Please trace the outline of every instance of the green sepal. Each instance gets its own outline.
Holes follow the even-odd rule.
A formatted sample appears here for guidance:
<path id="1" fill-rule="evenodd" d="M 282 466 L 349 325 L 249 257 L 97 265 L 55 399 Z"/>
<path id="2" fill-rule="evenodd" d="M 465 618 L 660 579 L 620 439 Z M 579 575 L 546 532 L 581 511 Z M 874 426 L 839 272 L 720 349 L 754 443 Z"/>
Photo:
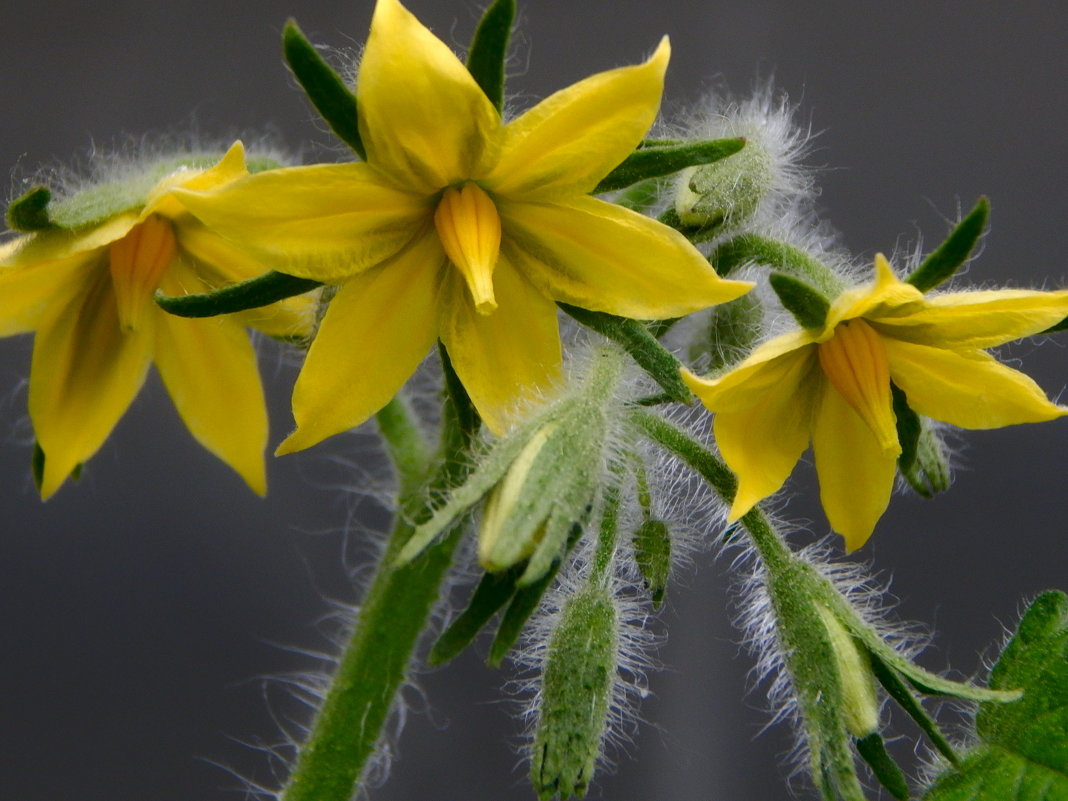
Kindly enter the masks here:
<path id="1" fill-rule="evenodd" d="M 262 307 L 309 291 L 323 284 L 319 282 L 274 271 L 269 271 L 261 275 L 223 288 L 213 292 L 180 296 L 169 296 L 156 292 L 155 302 L 164 310 L 176 316 L 191 318 L 209 317 Z"/>
<path id="2" fill-rule="evenodd" d="M 291 18 L 285 24 L 282 38 L 284 59 L 312 104 L 336 135 L 350 147 L 362 159 L 366 159 L 366 153 L 358 127 L 358 113 L 356 97 L 333 68 L 322 58 L 318 51 L 304 35 L 295 20 Z"/>
<path id="3" fill-rule="evenodd" d="M 769 277 L 769 282 L 782 304 L 795 318 L 802 327 L 809 329 L 823 329 L 830 307 L 830 302 L 825 296 L 808 284 L 798 279 L 783 273 L 772 273 Z"/>
<path id="4" fill-rule="evenodd" d="M 435 666 L 448 662 L 464 650 L 494 615 L 512 599 L 516 592 L 516 582 L 524 566 L 518 565 L 500 573 L 484 572 L 466 608 L 437 639 L 431 649 L 428 659 L 429 664 Z"/>
<path id="5" fill-rule="evenodd" d="M 836 296 L 844 289 L 844 281 L 825 264 L 801 250 L 788 244 L 753 234 L 744 234 L 732 238 L 721 244 L 710 254 L 709 261 L 719 275 L 724 276 L 747 264 L 756 264 L 766 266 L 812 285 L 825 295 Z"/>
<path id="6" fill-rule="evenodd" d="M 907 468 L 900 468 L 902 475 L 913 490 L 922 497 L 930 498 L 949 489 L 951 482 L 951 474 L 947 454 L 940 438 L 929 423 L 919 418 L 921 430 L 917 439 L 914 462 Z"/>
<path id="7" fill-rule="evenodd" d="M 925 734 L 937 750 L 952 764 L 959 764 L 960 758 L 943 734 L 935 721 L 926 712 L 917 698 L 898 673 L 869 651 L 870 662 L 873 674 L 888 694 Z"/>
<path id="8" fill-rule="evenodd" d="M 649 592 L 655 609 L 662 605 L 665 594 L 671 565 L 671 539 L 670 532 L 666 524 L 659 520 L 647 519 L 638 528 L 633 536 L 634 556 L 645 586 Z"/>
<path id="9" fill-rule="evenodd" d="M 537 581 L 518 589 L 512 597 L 499 625 L 490 649 L 487 664 L 492 667 L 499 667 L 504 658 L 517 641 L 528 619 L 537 609 L 542 597 L 554 579 L 567 555 L 578 541 L 583 530 L 581 525 L 577 524 L 572 527 L 564 553 L 554 560 L 549 568 Z"/>
<path id="10" fill-rule="evenodd" d="M 680 375 L 681 362 L 656 339 L 643 324 L 635 320 L 619 317 L 602 312 L 592 311 L 560 302 L 558 306 L 566 313 L 580 323 L 622 346 L 631 356 L 660 386 L 675 401 L 689 405 L 694 398 Z"/>
<path id="11" fill-rule="evenodd" d="M 870 767 L 874 776 L 889 792 L 897 801 L 906 801 L 909 797 L 909 788 L 905 777 L 901 769 L 886 750 L 882 737 L 877 732 L 853 741 L 858 753 Z"/>
<path id="12" fill-rule="evenodd" d="M 592 190 L 593 195 L 622 189 L 647 179 L 668 175 L 689 167 L 713 163 L 740 151 L 745 145 L 745 138 L 735 138 L 692 142 L 642 145 L 616 167 Z"/>
<path id="13" fill-rule="evenodd" d="M 6 213 L 6 221 L 9 227 L 16 231 L 27 233 L 50 229 L 55 226 L 49 215 L 48 206 L 52 198 L 51 190 L 45 186 L 35 186 L 10 203 Z"/>
<path id="14" fill-rule="evenodd" d="M 918 415 L 908 404 L 905 394 L 901 389 L 891 382 L 892 406 L 895 415 L 898 440 L 902 451 L 898 459 L 898 469 L 905 474 L 915 466 L 919 441 L 923 428 L 921 421 Z"/>
<path id="15" fill-rule="evenodd" d="M 502 110 L 505 80 L 505 65 L 508 47 L 516 12 L 515 0 L 495 0 L 485 11 L 477 27 L 467 54 L 466 65 L 469 72 L 498 112 Z"/>
<path id="16" fill-rule="evenodd" d="M 1033 602 L 992 670 L 990 687 L 1022 687 L 1025 693 L 1020 701 L 1009 705 L 981 704 L 976 719 L 976 731 L 980 740 L 958 768 L 952 768 L 940 775 L 924 796 L 925 801 L 1063 801 L 1068 798 L 1068 596 L 1060 592 L 1045 592 Z"/>
<path id="17" fill-rule="evenodd" d="M 974 208 L 958 223 L 939 247 L 925 257 L 919 266 L 906 278 L 906 282 L 914 286 L 922 292 L 926 292 L 950 278 L 968 259 L 986 228 L 989 216 L 989 202 L 985 196 L 980 197 Z"/>
<path id="18" fill-rule="evenodd" d="M 666 225 L 680 232 L 692 243 L 696 245 L 716 239 L 721 234 L 721 227 L 718 221 L 714 221 L 706 225 L 696 226 L 686 224 L 682 221 L 674 207 L 670 206 L 657 217 L 658 222 Z"/>

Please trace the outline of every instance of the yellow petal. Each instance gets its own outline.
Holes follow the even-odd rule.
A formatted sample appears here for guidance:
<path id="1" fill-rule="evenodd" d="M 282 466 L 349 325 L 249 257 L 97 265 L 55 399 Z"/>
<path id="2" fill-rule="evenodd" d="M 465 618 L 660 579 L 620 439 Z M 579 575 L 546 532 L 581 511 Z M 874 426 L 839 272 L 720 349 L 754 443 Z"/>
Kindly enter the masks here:
<path id="1" fill-rule="evenodd" d="M 821 369 L 834 389 L 863 419 L 884 450 L 895 455 L 900 453 L 895 417 L 893 412 L 888 360 L 882 338 L 862 319 L 846 320 L 838 326 L 833 337 L 817 346 Z"/>
<path id="2" fill-rule="evenodd" d="M 924 306 L 910 314 L 876 319 L 871 322 L 889 336 L 915 343 L 958 350 L 988 348 L 1040 332 L 1068 317 L 1068 291 L 1045 292 L 1022 290 L 991 290 L 927 296 Z"/>
<path id="3" fill-rule="evenodd" d="M 421 362 L 437 339 L 437 314 L 441 277 L 447 273 L 445 259 L 436 237 L 430 232 L 389 261 L 346 282 L 331 301 L 294 388 L 293 407 L 297 428 L 277 449 L 278 455 L 304 449 L 330 436 L 360 425 L 388 403 Z"/>
<path id="4" fill-rule="evenodd" d="M 459 189 L 450 187 L 443 193 L 434 217 L 435 225 L 440 241 L 449 260 L 463 274 L 477 311 L 482 314 L 489 314 L 497 308 L 493 288 L 492 275 L 499 255 L 501 240 L 501 221 L 493 201 L 475 184 L 469 182 Z"/>
<path id="5" fill-rule="evenodd" d="M 152 298 L 166 271 L 173 265 L 177 251 L 177 245 L 171 220 L 154 213 L 144 219 L 124 237 L 111 244 L 108 249 L 111 279 L 117 300 L 120 322 L 125 329 L 133 330 L 141 324 L 146 312 L 153 313 L 155 308 Z"/>
<path id="6" fill-rule="evenodd" d="M 819 376 L 812 371 L 811 358 L 781 358 L 767 364 L 760 377 L 763 391 L 749 396 L 754 401 L 745 407 L 717 413 L 714 422 L 714 432 L 716 443 L 725 461 L 738 477 L 738 487 L 728 518 L 731 522 L 742 516 L 760 501 L 778 491 L 789 476 L 798 460 L 808 445 L 814 400 L 818 400 Z M 701 387 L 690 384 L 699 394 Z"/>
<path id="7" fill-rule="evenodd" d="M 501 195 L 533 199 L 585 194 L 633 151 L 656 118 L 663 89 L 663 80 L 670 54 L 670 48 L 666 36 L 651 58 L 643 64 L 598 73 L 552 95 L 506 126 L 500 159 L 487 178 L 487 186 Z"/>
<path id="8" fill-rule="evenodd" d="M 6 245 L 0 267 L 26 266 L 48 261 L 56 261 L 95 250 L 124 237 L 139 221 L 138 213 L 122 213 L 111 218 L 105 222 L 86 231 L 46 231 L 21 237 Z"/>
<path id="9" fill-rule="evenodd" d="M 896 454 L 887 453 L 858 414 L 828 383 L 825 387 L 822 400 L 816 413 L 812 433 L 814 457 L 819 480 L 821 501 L 832 528 L 844 537 L 846 550 L 851 552 L 861 547 L 870 536 L 878 520 L 888 506 L 896 473 Z"/>
<path id="10" fill-rule="evenodd" d="M 359 127 L 368 162 L 398 187 L 429 194 L 465 179 L 477 177 L 485 160 L 494 160 L 501 125 L 500 116 L 467 70 L 450 49 L 395 0 L 378 0 L 357 78 L 356 91 L 359 104 Z"/>
<path id="11" fill-rule="evenodd" d="M 545 396 L 559 377 L 561 356 L 556 307 L 524 279 L 503 254 L 496 268 L 494 280 L 498 309 L 490 315 L 477 314 L 460 276 L 451 274 L 444 289 L 441 316 L 441 336 L 456 371 L 489 430 L 499 435 L 505 432 L 531 404 Z"/>
<path id="12" fill-rule="evenodd" d="M 774 338 L 755 349 L 751 355 L 737 366 L 720 376 L 713 378 L 700 378 L 686 369 L 682 370 L 682 378 L 709 410 L 714 413 L 745 410 L 763 402 L 764 394 L 776 391 L 782 374 L 790 369 L 788 365 L 794 363 L 804 364 L 807 371 L 817 370 L 814 349 L 810 347 L 813 343 L 813 335 L 803 331 L 796 331 Z"/>
<path id="13" fill-rule="evenodd" d="M 163 178 L 149 194 L 142 214 L 142 220 L 151 214 L 160 214 L 174 219 L 185 215 L 185 207 L 172 195 L 172 190 L 179 187 L 194 191 L 209 190 L 232 182 L 247 175 L 244 146 L 240 141 L 236 141 L 223 156 L 218 163 L 206 169 L 180 169 Z"/>
<path id="14" fill-rule="evenodd" d="M 875 277 L 871 284 L 848 290 L 835 299 L 829 310 L 821 339 L 829 338 L 838 324 L 844 320 L 860 317 L 879 319 L 886 316 L 906 314 L 923 307 L 924 295 L 913 286 L 900 280 L 882 254 L 877 254 L 875 258 Z"/>
<path id="15" fill-rule="evenodd" d="M 221 237 L 187 214 L 185 219 L 176 223 L 177 237 L 182 257 L 160 285 L 165 294 L 176 296 L 208 292 L 261 275 L 267 271 L 266 267 L 247 253 Z M 313 325 L 318 292 L 314 291 L 270 305 L 234 314 L 231 318 L 271 336 L 282 338 L 299 338 L 309 336 Z"/>
<path id="16" fill-rule="evenodd" d="M 1047 421 L 1068 413 L 1066 409 L 1050 402 L 1040 387 L 1026 375 L 1000 363 L 982 350 L 957 352 L 899 341 L 887 338 L 885 342 L 892 380 L 904 391 L 911 407 L 920 414 L 966 429 L 987 429 L 1022 423 Z"/>
<path id="17" fill-rule="evenodd" d="M 92 270 L 100 266 L 105 253 L 102 249 L 85 253 L 79 253 L 63 259 L 25 267 L 0 269 L 0 338 L 27 332 L 36 328 L 52 309 L 64 309 L 71 297 L 83 291 L 86 281 L 92 279 Z"/>
<path id="18" fill-rule="evenodd" d="M 37 439 L 47 457 L 41 491 L 42 497 L 47 498 L 56 491 L 77 464 L 85 462 L 99 449 L 142 386 L 150 359 L 154 339 L 153 316 L 136 332 L 125 332 L 120 328 L 116 301 L 107 269 L 104 265 L 84 286 L 84 291 L 55 313 L 37 330 L 31 369 L 29 393 L 29 410 Z"/>
<path id="19" fill-rule="evenodd" d="M 388 187 L 368 165 L 351 163 L 279 169 L 257 173 L 217 189 L 202 192 L 174 189 L 174 194 L 186 208 L 207 225 L 266 265 L 289 274 L 335 284 L 393 256 L 427 224 L 433 209 L 426 200 Z"/>
<path id="20" fill-rule="evenodd" d="M 721 280 L 703 256 L 678 232 L 630 210 L 590 197 L 575 197 L 559 203 L 498 202 L 504 228 L 504 249 L 524 275 L 547 296 L 581 307 L 639 319 L 657 319 L 681 316 L 741 296 L 753 286 L 749 282 Z"/>
<path id="21" fill-rule="evenodd" d="M 158 312 L 155 363 L 166 387 L 184 423 L 199 443 L 235 470 L 256 493 L 263 495 L 267 491 L 264 458 L 268 429 L 266 409 L 254 351 L 247 335 L 240 325 L 225 317 L 202 320 L 186 319 Z"/>

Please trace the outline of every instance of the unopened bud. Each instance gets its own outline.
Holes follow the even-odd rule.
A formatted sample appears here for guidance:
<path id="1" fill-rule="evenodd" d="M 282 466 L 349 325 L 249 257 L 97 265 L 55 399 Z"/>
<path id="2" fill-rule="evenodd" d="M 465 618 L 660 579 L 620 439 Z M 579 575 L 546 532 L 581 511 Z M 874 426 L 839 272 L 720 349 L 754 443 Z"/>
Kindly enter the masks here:
<path id="1" fill-rule="evenodd" d="M 674 207 L 680 219 L 685 225 L 716 228 L 720 234 L 736 229 L 753 216 L 762 200 L 770 190 L 773 182 L 772 160 L 759 141 L 749 140 L 741 151 L 711 164 L 687 169 L 679 173 Z"/>
<path id="2" fill-rule="evenodd" d="M 562 799 L 584 796 L 594 773 L 596 762 L 601 753 L 617 666 L 617 613 L 608 590 L 590 586 L 567 601 L 549 643 L 539 698 L 539 718 L 533 746 L 531 780 L 541 801 L 558 796 Z"/>
<path id="3" fill-rule="evenodd" d="M 849 732 L 859 740 L 877 731 L 879 723 L 879 707 L 869 657 L 859 649 L 854 638 L 831 611 L 821 604 L 814 605 L 824 625 L 834 652 L 841 692 L 842 718 Z"/>
<path id="4" fill-rule="evenodd" d="M 671 565 L 671 535 L 665 522 L 649 518 L 643 522 L 634 535 L 634 555 L 646 588 L 650 593 L 654 606 L 659 607 L 663 601 Z"/>

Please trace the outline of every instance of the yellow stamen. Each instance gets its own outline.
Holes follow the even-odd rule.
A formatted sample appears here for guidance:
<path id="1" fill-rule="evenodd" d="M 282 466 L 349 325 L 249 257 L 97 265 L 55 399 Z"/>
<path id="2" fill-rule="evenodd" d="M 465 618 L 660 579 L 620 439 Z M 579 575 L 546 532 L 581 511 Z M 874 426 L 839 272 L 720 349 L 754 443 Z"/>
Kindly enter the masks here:
<path id="1" fill-rule="evenodd" d="M 465 278 L 477 311 L 482 314 L 489 314 L 497 308 L 493 290 L 492 275 L 499 254 L 501 238 L 501 221 L 493 200 L 476 184 L 468 182 L 459 189 L 452 187 L 445 190 L 435 213 L 435 224 L 445 253 Z"/>
<path id="2" fill-rule="evenodd" d="M 885 347 L 879 335 L 863 320 L 858 318 L 844 322 L 838 325 L 831 339 L 818 346 L 819 360 L 823 371 L 833 387 L 860 416 L 876 436 L 884 452 L 901 452 L 896 429 L 896 419 L 893 412 L 888 360 Z"/>
<path id="3" fill-rule="evenodd" d="M 162 216 L 153 214 L 136 226 L 123 238 L 111 244 L 109 251 L 110 270 L 116 297 L 120 322 L 125 330 L 136 330 L 141 323 L 146 310 L 152 302 L 152 297 L 167 269 L 173 262 L 177 248 L 172 223 Z"/>

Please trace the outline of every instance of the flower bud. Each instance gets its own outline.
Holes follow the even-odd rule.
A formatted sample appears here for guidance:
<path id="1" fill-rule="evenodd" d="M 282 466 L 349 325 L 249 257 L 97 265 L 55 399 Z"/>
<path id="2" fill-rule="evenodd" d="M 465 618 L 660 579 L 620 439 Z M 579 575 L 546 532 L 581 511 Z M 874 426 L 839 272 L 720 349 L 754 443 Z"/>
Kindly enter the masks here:
<path id="1" fill-rule="evenodd" d="M 772 160 L 759 141 L 750 140 L 740 152 L 711 164 L 690 168 L 679 173 L 676 190 L 675 209 L 681 221 L 686 225 L 717 229 L 721 233 L 737 229 L 752 217 L 773 184 Z"/>
<path id="2" fill-rule="evenodd" d="M 617 668 L 617 615 L 611 594 L 599 585 L 584 589 L 567 601 L 549 643 L 539 696 L 538 723 L 533 745 L 531 780 L 540 799 L 581 797 L 585 795 L 601 751 Z"/>
<path id="3" fill-rule="evenodd" d="M 825 627 L 834 652 L 841 695 L 841 715 L 846 727 L 855 738 L 862 739 L 878 730 L 879 706 L 876 694 L 874 680 L 868 656 L 859 649 L 854 638 L 831 611 L 821 604 L 816 603 L 815 607 Z"/>

